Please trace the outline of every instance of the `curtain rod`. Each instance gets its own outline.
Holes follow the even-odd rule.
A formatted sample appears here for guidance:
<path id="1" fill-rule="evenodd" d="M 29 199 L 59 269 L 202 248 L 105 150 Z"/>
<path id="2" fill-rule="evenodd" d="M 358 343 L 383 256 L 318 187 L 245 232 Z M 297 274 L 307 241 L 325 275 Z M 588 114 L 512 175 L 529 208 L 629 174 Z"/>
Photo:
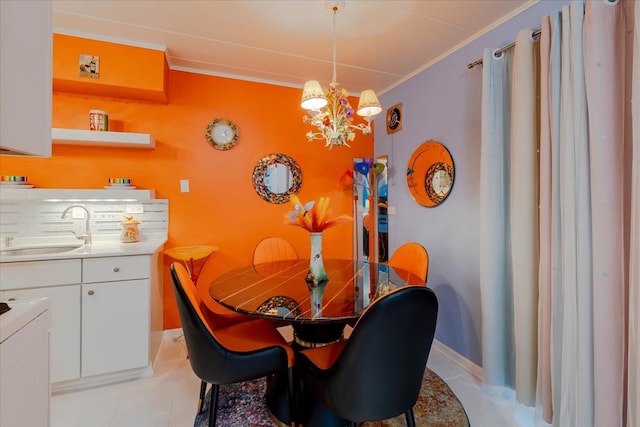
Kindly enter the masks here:
<path id="1" fill-rule="evenodd" d="M 498 56 L 504 52 L 514 47 L 516 42 L 512 42 L 512 43 L 499 49 L 494 52 L 494 56 Z M 481 65 L 483 62 L 482 58 L 476 61 L 471 63 L 467 64 L 468 69 L 471 69 L 478 65 Z M 535 38 L 536 37 L 542 32 L 538 29 L 533 31 L 531 36 Z"/>

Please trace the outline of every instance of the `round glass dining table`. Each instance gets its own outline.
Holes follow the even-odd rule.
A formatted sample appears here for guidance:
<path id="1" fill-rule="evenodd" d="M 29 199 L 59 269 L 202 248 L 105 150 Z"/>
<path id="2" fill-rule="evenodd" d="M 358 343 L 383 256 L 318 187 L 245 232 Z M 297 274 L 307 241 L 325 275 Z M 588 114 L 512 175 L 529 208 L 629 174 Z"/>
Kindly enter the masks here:
<path id="1" fill-rule="evenodd" d="M 355 322 L 368 305 L 377 297 L 399 286 L 412 285 L 425 285 L 419 278 L 406 271 L 382 264 L 340 259 L 325 259 L 324 264 L 328 280 L 324 288 L 320 313 L 312 313 L 310 288 L 305 279 L 309 269 L 309 259 L 278 261 L 242 267 L 228 272 L 216 278 L 209 286 L 210 296 L 219 303 L 235 311 L 293 325 L 296 343 L 304 347 L 313 347 L 328 343 L 340 338 L 345 324 Z"/>
<path id="2" fill-rule="evenodd" d="M 218 277 L 209 284 L 209 293 L 213 299 L 232 310 L 258 317 L 270 319 L 279 324 L 290 324 L 294 330 L 294 350 L 326 345 L 342 339 L 346 324 L 354 324 L 370 303 L 383 294 L 397 287 L 409 285 L 424 285 L 423 281 L 409 272 L 382 264 L 340 259 L 325 259 L 324 264 L 328 280 L 324 287 L 320 312 L 312 312 L 310 287 L 305 279 L 309 270 L 309 259 L 272 262 L 242 267 L 228 272 Z M 288 426 L 288 409 L 286 381 L 268 381 L 267 394 L 267 406 L 272 417 Z M 344 420 L 337 419 L 319 402 L 308 403 L 304 423 L 305 427 L 343 425 Z"/>

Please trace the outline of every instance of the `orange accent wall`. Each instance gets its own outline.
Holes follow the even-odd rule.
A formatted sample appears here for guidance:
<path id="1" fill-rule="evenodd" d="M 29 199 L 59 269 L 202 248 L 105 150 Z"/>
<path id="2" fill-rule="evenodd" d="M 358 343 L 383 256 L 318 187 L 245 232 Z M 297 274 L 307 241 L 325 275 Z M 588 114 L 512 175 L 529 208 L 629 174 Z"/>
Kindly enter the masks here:
<path id="1" fill-rule="evenodd" d="M 165 247 L 188 245 L 217 245 L 221 250 L 210 258 L 198 282 L 202 293 L 212 278 L 231 269 L 250 263 L 253 246 L 265 236 L 277 235 L 290 239 L 301 256 L 309 255 L 309 241 L 306 231 L 285 224 L 285 215 L 292 209 L 290 204 L 279 205 L 267 203 L 253 189 L 252 172 L 255 165 L 265 155 L 278 152 L 292 156 L 301 167 L 303 183 L 299 195 L 303 203 L 323 195 L 331 197 L 330 208 L 334 214 L 352 214 L 353 199 L 351 189 L 340 185 L 340 178 L 352 165 L 353 157 L 373 157 L 373 136 L 358 135 L 350 148 L 325 149 L 323 141 L 307 142 L 305 135 L 310 129 L 302 122 L 303 111 L 299 106 L 301 89 L 291 88 L 177 71 L 168 71 L 168 103 L 162 104 L 57 93 L 53 96 L 53 127 L 88 129 L 89 109 L 101 109 L 109 112 L 110 130 L 153 134 L 157 142 L 154 150 L 87 146 L 54 145 L 52 158 L 0 157 L 0 175 L 27 175 L 31 184 L 44 188 L 103 188 L 109 177 L 130 177 L 136 187 L 156 190 L 156 198 L 169 199 L 169 238 Z M 208 123 L 218 117 L 230 119 L 237 124 L 240 136 L 238 145 L 229 151 L 220 151 L 210 147 L 204 135 Z M 323 247 L 324 257 L 352 257 L 352 227 L 347 223 L 326 230 Z M 165 256 L 164 293 L 164 329 L 180 327 L 168 269 L 171 260 Z M 120 62 L 129 62 L 130 50 L 113 45 L 114 53 Z M 180 179 L 190 179 L 190 193 L 180 193 Z M 101 73 L 109 73 L 109 62 L 101 63 Z"/>

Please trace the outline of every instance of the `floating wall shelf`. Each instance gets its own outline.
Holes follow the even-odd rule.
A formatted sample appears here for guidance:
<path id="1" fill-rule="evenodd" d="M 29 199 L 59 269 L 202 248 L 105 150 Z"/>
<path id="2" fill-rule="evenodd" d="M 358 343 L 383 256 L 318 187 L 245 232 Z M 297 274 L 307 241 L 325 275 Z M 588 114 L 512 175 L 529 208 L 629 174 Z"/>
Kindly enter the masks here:
<path id="1" fill-rule="evenodd" d="M 119 147 L 142 148 L 152 149 L 155 148 L 155 139 L 148 134 L 120 132 L 102 131 L 96 131 L 72 129 L 52 128 L 52 142 L 55 144 L 78 145 L 83 145 L 109 147 Z"/>
<path id="2" fill-rule="evenodd" d="M 120 200 L 151 200 L 155 198 L 155 190 L 127 189 L 107 189 L 103 190 L 99 189 L 58 189 L 36 188 L 13 188 L 10 186 L 2 186 L 0 190 L 0 201 L 6 201 L 29 200 Z"/>

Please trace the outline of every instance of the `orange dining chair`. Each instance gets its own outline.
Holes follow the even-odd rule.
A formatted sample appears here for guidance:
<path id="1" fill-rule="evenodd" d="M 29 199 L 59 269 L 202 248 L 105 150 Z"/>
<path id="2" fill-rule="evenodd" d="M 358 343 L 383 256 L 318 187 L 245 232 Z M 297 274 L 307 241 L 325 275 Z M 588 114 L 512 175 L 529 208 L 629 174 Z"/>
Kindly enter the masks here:
<path id="1" fill-rule="evenodd" d="M 279 237 L 268 237 L 261 240 L 254 249 L 252 263 L 255 271 L 259 274 L 265 277 L 269 276 L 289 267 L 299 259 L 298 255 L 293 245 L 286 239 Z"/>
<path id="2" fill-rule="evenodd" d="M 300 422 L 304 424 L 312 397 L 316 398 L 337 416 L 348 421 L 348 426 L 356 427 L 356 423 L 385 420 L 404 414 L 408 426 L 415 427 L 413 408 L 418 399 L 437 324 L 438 303 L 435 293 L 429 288 L 421 286 L 404 286 L 393 290 L 374 301 L 363 313 L 357 322 L 349 338 L 329 345 L 303 350 L 296 354 L 296 371 L 301 376 L 302 405 L 298 413 Z"/>
<path id="3" fill-rule="evenodd" d="M 217 327 L 214 316 L 209 323 L 202 309 L 195 287 L 185 267 L 181 264 L 174 262 L 170 267 L 173 286 L 191 367 L 198 378 L 212 385 L 209 412 L 209 427 L 214 427 L 216 422 L 219 389 L 220 385 L 240 382 L 286 372 L 288 379 L 288 389 L 291 423 L 295 423 L 295 398 L 292 368 L 295 360 L 293 349 L 267 319 L 261 319 Z"/>
<path id="4" fill-rule="evenodd" d="M 252 263 L 254 265 L 276 261 L 289 260 L 297 260 L 299 258 L 294 246 L 286 239 L 279 237 L 268 237 L 261 240 L 254 249 Z"/>
<path id="5" fill-rule="evenodd" d="M 429 258 L 427 250 L 420 244 L 416 242 L 408 242 L 398 247 L 394 252 L 388 261 L 388 265 L 410 273 L 414 277 L 404 278 L 409 284 L 426 284 L 429 264 Z"/>

